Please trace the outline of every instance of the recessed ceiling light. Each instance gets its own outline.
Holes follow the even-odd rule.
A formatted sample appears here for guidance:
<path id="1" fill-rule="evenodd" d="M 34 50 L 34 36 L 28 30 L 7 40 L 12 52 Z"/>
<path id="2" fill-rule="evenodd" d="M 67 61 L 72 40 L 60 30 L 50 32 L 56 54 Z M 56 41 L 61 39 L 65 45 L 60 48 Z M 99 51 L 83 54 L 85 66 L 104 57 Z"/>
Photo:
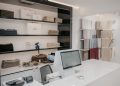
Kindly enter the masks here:
<path id="1" fill-rule="evenodd" d="M 54 0 L 48 0 L 48 1 L 61 4 L 72 7 L 76 9 L 79 9 L 79 6 L 72 5 L 61 2 Z"/>

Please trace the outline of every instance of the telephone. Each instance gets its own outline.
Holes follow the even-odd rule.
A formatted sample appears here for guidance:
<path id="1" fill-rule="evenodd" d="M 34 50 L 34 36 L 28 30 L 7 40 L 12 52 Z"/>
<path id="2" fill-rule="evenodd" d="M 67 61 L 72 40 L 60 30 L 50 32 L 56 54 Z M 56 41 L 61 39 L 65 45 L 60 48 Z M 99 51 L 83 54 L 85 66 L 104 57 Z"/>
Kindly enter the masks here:
<path id="1" fill-rule="evenodd" d="M 24 81 L 22 80 L 21 80 L 15 79 L 17 80 L 13 80 L 5 83 L 9 86 L 23 86 L 24 85 Z"/>

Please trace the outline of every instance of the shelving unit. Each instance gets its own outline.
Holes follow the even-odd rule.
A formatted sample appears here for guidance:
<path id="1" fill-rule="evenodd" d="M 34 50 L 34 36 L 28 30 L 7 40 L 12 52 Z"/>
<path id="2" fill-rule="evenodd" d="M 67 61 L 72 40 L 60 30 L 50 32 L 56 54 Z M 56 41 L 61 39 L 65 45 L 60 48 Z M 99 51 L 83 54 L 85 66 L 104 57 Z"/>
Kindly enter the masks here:
<path id="1" fill-rule="evenodd" d="M 21 32 L 16 35 L 0 35 L 1 40 L 2 39 L 6 39 L 10 41 L 11 43 L 11 41 L 15 42 L 15 39 L 20 38 L 17 41 L 20 39 L 24 39 L 19 41 L 25 41 L 26 44 L 26 40 L 31 38 L 31 40 L 35 38 L 35 40 L 38 40 L 42 38 L 42 37 L 46 39 L 48 39 L 52 41 L 52 39 L 58 40 L 57 41 L 59 44 L 60 42 L 60 48 L 59 46 L 57 47 L 46 48 L 42 47 L 40 50 L 43 54 L 44 50 L 45 52 L 52 51 L 68 49 L 72 48 L 72 7 L 67 6 L 55 3 L 54 3 L 47 1 L 44 3 L 44 1 L 42 2 L 37 2 L 36 7 L 39 7 L 38 5 L 40 4 L 41 5 L 46 7 L 45 10 L 48 7 L 55 9 L 57 11 L 55 11 L 58 16 L 55 16 L 62 19 L 63 19 L 63 23 L 59 23 L 46 21 L 30 19 L 27 19 L 19 18 L 19 16 L 18 16 L 14 18 L 0 18 L 1 21 L 2 19 L 4 23 L 0 23 L 5 25 L 5 22 L 10 21 L 6 24 L 12 23 L 10 22 L 14 22 L 13 28 L 12 26 L 11 29 L 14 29 L 14 25 L 16 25 L 18 23 L 22 23 L 20 22 L 24 23 L 25 21 L 25 25 L 28 23 L 37 23 L 35 24 L 41 23 L 46 25 L 47 27 L 47 24 L 52 25 L 56 25 L 58 29 L 56 29 L 60 32 L 59 33 L 58 35 L 48 35 L 47 33 L 43 34 L 28 34 L 23 32 L 23 33 Z M 15 51 L 4 52 L 0 52 L 0 54 L 1 56 L 6 58 L 7 55 L 9 60 L 10 59 L 9 56 L 13 57 L 11 55 L 11 53 L 14 57 L 15 59 L 16 55 L 18 59 L 22 59 L 18 57 L 20 57 L 24 58 L 25 57 L 25 59 L 31 56 L 32 55 L 36 54 L 36 53 L 32 51 L 38 51 L 35 49 L 27 49 L 19 50 L 19 49 Z M 18 73 L 21 72 L 28 71 L 28 70 L 32 70 L 32 68 L 30 68 L 27 70 L 27 68 L 23 68 L 19 70 L 16 70 L 16 67 L 15 70 L 16 71 L 13 71 L 9 73 L 9 70 L 4 75 L 4 71 L 7 71 L 7 69 L 5 69 L 0 73 L 4 76 L 5 76 Z M 5 2 L 6 3 L 10 4 L 10 6 L 13 5 L 15 5 L 16 2 L 20 4 L 17 5 L 23 7 L 27 8 L 34 9 L 34 5 L 29 5 L 29 6 L 19 2 L 19 0 L 17 1 L 18 0 L 11 2 L 8 1 L 8 2 L 5 1 Z M 24 55 L 26 55 L 27 51 L 30 55 L 27 57 L 28 56 L 23 56 Z M 69 34 L 63 34 L 62 31 L 65 31 Z M 18 8 L 15 8 L 15 9 L 11 9 L 15 11 L 13 12 L 16 12 L 16 9 L 18 10 Z M 55 29 L 51 27 L 47 30 L 51 29 Z M 23 55 L 21 56 L 19 56 L 17 56 L 21 54 Z M 4 58 L 0 58 L 3 60 L 4 60 Z M 43 30 L 45 29 L 47 28 L 43 28 Z M 67 38 L 67 42 L 65 41 Z M 4 0 L 3 2 L 1 3 L 4 3 Z M 36 9 L 38 10 L 40 8 Z M 49 13 L 48 16 L 50 16 Z M 9 24 L 8 27 L 10 27 Z M 7 42 L 4 40 L 3 40 L 3 41 Z M 15 23 L 16 21 L 17 23 Z M 0 29 L 2 29 L 1 27 Z M 19 29 L 21 29 L 20 27 Z M 23 54 L 21 53 L 25 53 Z M 22 44 L 21 45 L 22 47 Z"/>
<path id="2" fill-rule="evenodd" d="M 60 44 L 61 46 L 68 46 L 68 47 L 65 48 L 59 48 L 59 50 L 62 50 L 62 49 L 70 49 L 70 48 L 73 48 L 71 47 L 72 44 L 71 45 L 72 41 L 71 38 L 72 38 L 72 31 L 71 31 L 72 30 L 72 9 L 69 10 L 62 9 L 60 8 L 58 9 L 58 16 L 59 18 L 63 19 L 63 23 L 62 24 L 58 24 L 59 34 L 64 35 L 64 34 L 66 34 L 69 35 L 67 37 L 62 36 L 62 37 L 58 37 L 58 42 L 60 42 Z M 63 34 L 63 33 L 65 33 Z M 69 45 L 69 46 L 68 45 Z"/>
<path id="3" fill-rule="evenodd" d="M 0 76 L 4 77 L 10 75 L 17 74 L 23 72 L 30 71 L 36 69 L 38 69 L 43 66 L 46 65 L 45 63 L 42 63 L 41 65 L 29 67 L 19 67 L 11 68 L 7 69 L 10 70 L 8 72 L 4 69 L 0 70 L 4 73 Z M 52 65 L 52 63 L 47 63 L 47 64 Z"/>
<path id="4" fill-rule="evenodd" d="M 91 29 L 89 29 L 84 28 L 83 30 L 84 25 L 83 27 L 83 24 L 80 30 L 81 34 L 80 32 L 81 36 L 80 43 L 82 51 L 81 49 L 81 51 L 83 59 L 84 60 L 91 59 L 95 58 L 93 59 L 100 59 L 109 61 L 112 57 L 112 49 L 111 45 L 113 41 L 113 35 L 112 31 L 113 31 L 110 26 L 111 26 L 113 25 L 107 26 L 111 28 L 110 29 L 102 28 L 108 25 L 101 26 L 103 25 L 99 26 L 99 25 L 104 22 L 100 21 L 97 21 L 93 22 L 88 20 L 90 24 L 89 26 L 88 24 L 89 27 L 86 26 L 88 25 L 84 26 Z M 96 23 L 94 24 L 93 25 L 95 25 L 96 26 L 92 26 L 92 25 L 92 23 Z M 105 23 L 106 25 L 107 20 Z M 98 23 L 100 24 L 97 24 Z"/>
<path id="5" fill-rule="evenodd" d="M 72 17 L 72 8 L 70 7 L 65 6 L 56 4 L 59 6 L 58 7 L 58 18 L 59 18 L 63 19 L 63 23 L 61 24 L 62 23 L 58 23 L 58 29 L 59 27 L 58 31 L 59 29 L 59 35 L 41 35 L 43 34 L 39 35 L 32 35 L 24 34 L 10 35 L 0 35 L 2 37 L 13 37 L 17 36 L 15 37 L 20 36 L 18 37 L 23 36 L 54 36 L 58 37 L 58 41 L 60 44 L 60 46 L 66 46 L 68 47 L 63 47 L 51 48 L 53 49 L 57 49 L 57 48 L 61 50 L 62 49 L 67 49 L 71 48 L 72 43 L 71 45 L 71 37 L 72 39 L 71 34 L 72 36 L 71 31 L 72 28 L 71 27 L 72 22 L 71 24 L 72 20 L 71 21 Z M 1 19 L 9 20 L 22 21 L 35 22 L 33 23 L 37 22 L 50 23 L 57 23 L 55 22 L 45 21 L 39 20 L 29 19 L 15 18 L 0 18 Z M 1 54 L 10 53 L 25 52 L 32 51 L 36 51 L 34 49 L 32 50 L 26 50 L 16 51 L 10 52 L 0 53 Z M 64 31 L 64 27 L 65 29 L 67 27 L 67 31 L 65 30 L 65 31 L 70 34 L 67 35 L 60 32 Z M 48 5 L 49 4 L 50 6 L 51 2 L 44 3 L 40 2 L 36 2 L 38 3 L 47 5 L 46 4 Z M 44 49 L 39 49 L 42 50 L 46 50 L 50 48 L 42 48 Z M 69 41 L 65 42 L 64 42 L 65 38 Z M 68 43 L 66 45 L 64 43 Z M 53 7 L 55 4 L 55 3 L 52 4 L 54 4 Z"/>
<path id="6" fill-rule="evenodd" d="M 38 22 L 51 23 L 57 23 L 55 22 L 46 21 L 38 20 L 28 19 L 16 18 L 0 18 L 0 19 L 4 19 L 9 20 L 7 19 L 12 20 L 26 21 L 37 22 Z"/>
<path id="7" fill-rule="evenodd" d="M 26 50 L 16 51 L 12 51 L 4 52 L 0 52 L 0 54 L 7 54 L 14 53 L 27 52 L 34 51 L 38 51 L 36 49 L 32 49 L 30 50 Z M 61 48 L 65 48 L 65 46 L 63 47 L 59 47 L 47 48 L 42 48 L 38 50 L 48 50 Z"/>

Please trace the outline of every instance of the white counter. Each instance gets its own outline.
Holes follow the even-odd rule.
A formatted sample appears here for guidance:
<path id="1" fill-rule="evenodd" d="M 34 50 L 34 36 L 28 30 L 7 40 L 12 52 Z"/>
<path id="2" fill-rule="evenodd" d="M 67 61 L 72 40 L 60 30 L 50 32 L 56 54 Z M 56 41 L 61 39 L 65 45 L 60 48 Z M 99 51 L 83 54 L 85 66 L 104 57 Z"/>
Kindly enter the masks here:
<path id="1" fill-rule="evenodd" d="M 55 81 L 44 86 L 120 86 L 120 80 L 119 82 L 120 78 L 120 66 L 119 64 L 107 62 L 95 60 L 91 60 L 83 62 L 83 64 L 82 65 L 72 69 L 74 70 L 72 71 L 79 70 L 80 72 L 76 74 L 75 73 L 70 76 L 66 77 L 63 79 Z M 80 79 L 80 76 L 84 76 L 82 77 Z M 66 71 L 68 71 L 67 69 Z"/>
<path id="2" fill-rule="evenodd" d="M 69 76 L 67 76 L 62 79 L 57 80 L 49 83 L 45 85 L 44 86 L 120 86 L 120 73 L 119 75 L 120 71 L 120 66 L 119 64 L 107 62 L 95 60 L 87 60 L 89 61 L 84 61 L 81 66 L 76 67 L 71 69 L 64 70 L 64 73 L 69 74 Z M 36 86 L 36 83 L 32 83 L 31 82 L 32 86 Z M 42 85 L 38 83 L 37 82 L 37 86 L 42 86 L 44 85 Z M 75 72 L 77 71 L 78 73 Z M 24 85 L 27 86 L 29 85 Z"/>

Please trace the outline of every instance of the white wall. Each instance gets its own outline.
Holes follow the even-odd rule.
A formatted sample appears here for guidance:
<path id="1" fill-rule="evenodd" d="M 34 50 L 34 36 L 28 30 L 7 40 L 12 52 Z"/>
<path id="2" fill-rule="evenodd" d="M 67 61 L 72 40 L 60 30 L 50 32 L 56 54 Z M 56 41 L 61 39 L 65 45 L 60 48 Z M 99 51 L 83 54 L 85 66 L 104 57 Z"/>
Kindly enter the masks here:
<path id="1" fill-rule="evenodd" d="M 116 24 L 115 28 L 116 28 L 114 32 L 114 39 L 115 37 L 114 42 L 114 48 L 115 46 L 114 53 L 114 58 L 111 60 L 114 62 L 120 63 L 120 15 L 117 15 L 116 18 Z"/>
<path id="2" fill-rule="evenodd" d="M 79 9 L 73 8 L 73 16 L 72 20 L 73 18 L 72 25 L 72 49 L 79 49 L 80 47 L 80 16 Z"/>
<path id="3" fill-rule="evenodd" d="M 80 7 L 80 16 L 88 16 L 97 14 L 101 13 L 116 12 L 120 11 L 120 0 L 54 0 L 57 1 L 62 2 L 67 4 Z"/>

